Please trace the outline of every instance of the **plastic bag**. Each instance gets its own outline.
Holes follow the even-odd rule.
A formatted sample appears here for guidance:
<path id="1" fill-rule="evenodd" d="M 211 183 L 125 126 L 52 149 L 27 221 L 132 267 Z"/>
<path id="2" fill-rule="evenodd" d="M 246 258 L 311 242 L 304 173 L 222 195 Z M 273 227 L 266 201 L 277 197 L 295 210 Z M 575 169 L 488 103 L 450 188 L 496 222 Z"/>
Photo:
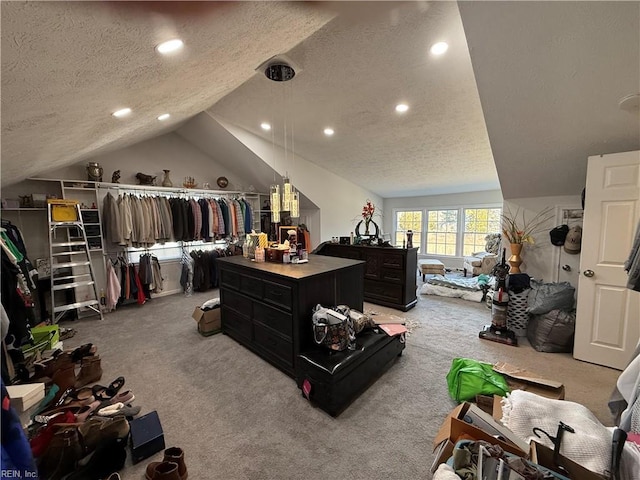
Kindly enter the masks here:
<path id="1" fill-rule="evenodd" d="M 494 371 L 491 364 L 480 362 L 476 360 L 464 358 L 454 358 L 451 368 L 446 377 L 450 396 L 455 400 L 459 402 L 471 400 L 475 399 L 476 395 L 494 395 L 505 396 L 510 390 L 503 375 Z"/>
<path id="2" fill-rule="evenodd" d="M 556 309 L 568 311 L 573 309 L 575 288 L 569 282 L 547 283 L 532 281 L 528 301 L 528 306 L 527 313 L 532 314 L 544 314 Z"/>
<path id="3" fill-rule="evenodd" d="M 552 353 L 571 352 L 573 348 L 573 340 L 575 332 L 575 313 L 558 310 L 553 310 L 545 314 L 539 315 L 532 315 L 529 320 L 527 327 L 527 337 L 533 348 L 538 351 Z"/>

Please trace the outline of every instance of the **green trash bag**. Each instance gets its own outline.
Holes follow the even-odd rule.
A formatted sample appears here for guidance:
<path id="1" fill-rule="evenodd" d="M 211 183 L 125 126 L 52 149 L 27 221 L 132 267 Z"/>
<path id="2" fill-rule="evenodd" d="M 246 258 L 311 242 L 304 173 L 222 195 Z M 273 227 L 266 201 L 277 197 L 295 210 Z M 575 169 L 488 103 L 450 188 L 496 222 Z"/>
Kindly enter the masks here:
<path id="1" fill-rule="evenodd" d="M 452 366 L 446 377 L 450 396 L 455 400 L 459 402 L 474 400 L 477 395 L 494 395 L 504 396 L 510 391 L 504 376 L 494 371 L 491 364 L 480 362 L 472 359 L 462 358 L 455 358 L 452 363 Z"/>

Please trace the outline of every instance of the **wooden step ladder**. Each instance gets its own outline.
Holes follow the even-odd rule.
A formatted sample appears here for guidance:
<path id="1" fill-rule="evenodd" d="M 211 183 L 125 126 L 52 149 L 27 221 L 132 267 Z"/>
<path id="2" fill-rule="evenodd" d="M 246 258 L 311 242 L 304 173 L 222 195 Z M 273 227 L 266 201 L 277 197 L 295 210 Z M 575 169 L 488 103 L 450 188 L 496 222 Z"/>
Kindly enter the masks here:
<path id="1" fill-rule="evenodd" d="M 92 260 L 79 202 L 70 200 L 49 199 L 48 203 L 49 249 L 50 253 L 52 322 L 57 323 L 69 311 L 75 310 L 79 319 L 83 314 L 98 315 L 103 318 L 98 295 Z M 74 302 L 59 304 L 56 299 L 56 292 L 74 290 Z"/>

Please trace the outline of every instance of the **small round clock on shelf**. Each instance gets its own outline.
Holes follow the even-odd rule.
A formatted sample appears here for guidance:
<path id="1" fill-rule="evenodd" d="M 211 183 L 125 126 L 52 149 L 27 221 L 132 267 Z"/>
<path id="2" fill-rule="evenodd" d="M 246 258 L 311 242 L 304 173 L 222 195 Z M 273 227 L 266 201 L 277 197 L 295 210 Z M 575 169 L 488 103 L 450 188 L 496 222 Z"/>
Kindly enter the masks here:
<path id="1" fill-rule="evenodd" d="M 223 176 L 219 177 L 218 177 L 216 181 L 218 186 L 221 188 L 225 188 L 228 186 L 229 182 L 227 178 Z"/>

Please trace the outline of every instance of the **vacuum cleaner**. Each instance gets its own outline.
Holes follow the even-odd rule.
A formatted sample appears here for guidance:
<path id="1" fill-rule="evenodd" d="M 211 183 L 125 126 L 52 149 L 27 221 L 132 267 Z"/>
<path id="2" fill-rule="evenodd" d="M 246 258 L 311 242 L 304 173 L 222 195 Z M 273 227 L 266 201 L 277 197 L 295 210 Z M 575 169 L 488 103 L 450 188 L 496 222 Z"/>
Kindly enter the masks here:
<path id="1" fill-rule="evenodd" d="M 508 329 L 507 320 L 508 303 L 509 301 L 507 290 L 507 280 L 510 267 L 506 261 L 506 249 L 503 249 L 501 262 L 495 266 L 492 273 L 496 278 L 496 284 L 493 297 L 491 313 L 492 316 L 491 325 L 487 325 L 479 333 L 479 338 L 509 345 L 517 346 L 517 338 L 514 332 Z"/>

